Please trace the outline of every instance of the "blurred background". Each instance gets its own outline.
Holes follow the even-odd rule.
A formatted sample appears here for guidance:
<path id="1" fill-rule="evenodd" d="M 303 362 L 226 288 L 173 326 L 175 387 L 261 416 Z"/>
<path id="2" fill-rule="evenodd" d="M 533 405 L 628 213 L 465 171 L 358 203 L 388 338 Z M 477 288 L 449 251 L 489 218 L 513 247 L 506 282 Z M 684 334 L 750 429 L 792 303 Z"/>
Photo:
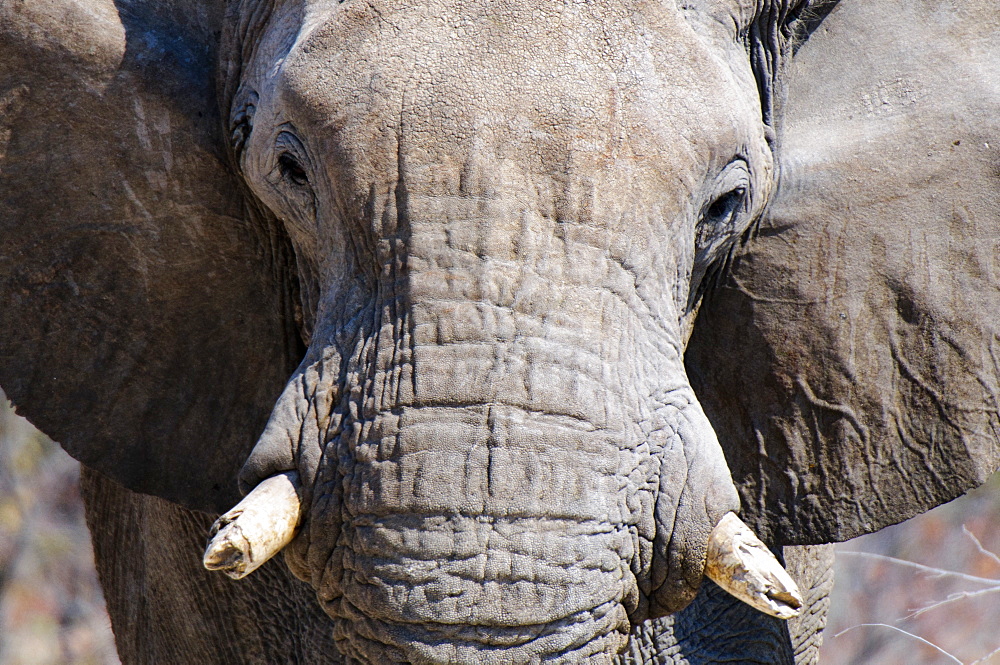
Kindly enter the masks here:
<path id="1" fill-rule="evenodd" d="M 97 579 L 79 491 L 79 464 L 22 418 L 15 417 L 4 395 L 0 392 L 0 665 L 104 665 L 118 662 L 103 599 Z"/>
<path id="2" fill-rule="evenodd" d="M 838 546 L 835 589 L 821 660 L 824 665 L 935 665 L 945 663 L 1000 665 L 1000 494 L 1000 480 L 996 476 L 986 487 L 905 523 Z M 0 665 L 107 665 L 119 663 L 97 579 L 80 497 L 78 464 L 24 420 L 15 416 L 0 392 Z"/>

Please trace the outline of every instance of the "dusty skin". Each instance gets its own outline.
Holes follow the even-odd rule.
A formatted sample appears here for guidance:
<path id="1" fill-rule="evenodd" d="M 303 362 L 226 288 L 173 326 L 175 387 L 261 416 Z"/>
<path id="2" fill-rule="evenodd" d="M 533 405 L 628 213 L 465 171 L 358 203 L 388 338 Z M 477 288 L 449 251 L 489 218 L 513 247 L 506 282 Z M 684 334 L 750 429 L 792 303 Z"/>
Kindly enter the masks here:
<path id="1" fill-rule="evenodd" d="M 21 412 L 84 464 L 82 486 L 100 574 L 123 663 L 815 662 L 830 586 L 828 544 L 873 531 L 940 504 L 982 483 L 998 465 L 1000 162 L 1000 22 L 993 2 L 901 3 L 884 0 L 736 0 L 658 1 L 400 0 L 18 0 L 0 3 L 0 385 Z M 298 474 L 296 529 L 280 553 L 238 582 L 204 568 L 201 560 L 211 524 L 269 477 Z M 802 593 L 801 615 L 786 622 L 753 609 L 704 579 L 713 534 L 730 512 L 782 559 Z M 722 576 L 781 601 L 785 584 L 753 576 Z M 252 560 L 279 549 L 289 534 L 292 510 L 263 547 Z M 232 542 L 257 540 L 242 527 Z"/>

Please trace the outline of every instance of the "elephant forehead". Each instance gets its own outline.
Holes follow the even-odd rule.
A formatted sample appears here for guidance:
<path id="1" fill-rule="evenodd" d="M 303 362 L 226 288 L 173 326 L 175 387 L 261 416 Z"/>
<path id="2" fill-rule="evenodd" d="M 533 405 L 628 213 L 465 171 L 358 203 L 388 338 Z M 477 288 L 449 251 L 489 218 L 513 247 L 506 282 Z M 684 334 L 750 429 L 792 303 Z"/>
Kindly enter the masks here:
<path id="1" fill-rule="evenodd" d="M 606 2 L 598 3 L 450 0 L 414 5 L 393 0 L 315 6 L 280 72 L 278 83 L 284 99 L 303 125 L 322 126 L 339 151 L 370 151 L 376 146 L 393 147 L 399 133 L 428 151 L 452 154 L 471 140 L 488 136 L 511 151 L 527 151 L 547 162 L 565 163 L 566 152 L 613 158 L 626 153 L 632 160 L 685 165 L 683 178 L 701 179 L 720 145 L 739 145 L 748 117 L 735 118 L 733 97 L 744 98 L 732 76 L 679 14 L 665 3 Z M 700 162 L 704 168 L 691 170 L 690 161 Z"/>

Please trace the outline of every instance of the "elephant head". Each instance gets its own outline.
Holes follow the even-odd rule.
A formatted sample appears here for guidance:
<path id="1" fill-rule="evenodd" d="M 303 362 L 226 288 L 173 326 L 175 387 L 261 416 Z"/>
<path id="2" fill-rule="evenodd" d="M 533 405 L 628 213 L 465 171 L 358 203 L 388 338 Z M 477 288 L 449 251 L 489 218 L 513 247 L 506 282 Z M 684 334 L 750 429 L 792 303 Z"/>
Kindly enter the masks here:
<path id="1" fill-rule="evenodd" d="M 997 279 L 996 76 L 988 67 L 1000 25 L 985 1 L 952 11 L 914 8 L 902 16 L 850 1 L 820 24 L 835 3 L 736 0 L 565 2 L 442 0 L 417 6 L 393 1 L 235 0 L 225 7 L 194 1 L 54 0 L 0 9 L 0 327 L 0 382 L 20 410 L 83 462 L 131 489 L 217 513 L 269 476 L 292 470 L 302 479 L 303 521 L 284 561 L 314 589 L 346 657 L 369 662 L 600 661 L 624 648 L 634 625 L 683 608 L 699 589 L 709 534 L 724 514 L 737 509 L 772 546 L 828 542 L 872 531 L 952 498 L 979 482 L 997 465 Z M 916 42 L 964 50 L 947 69 L 909 53 Z"/>

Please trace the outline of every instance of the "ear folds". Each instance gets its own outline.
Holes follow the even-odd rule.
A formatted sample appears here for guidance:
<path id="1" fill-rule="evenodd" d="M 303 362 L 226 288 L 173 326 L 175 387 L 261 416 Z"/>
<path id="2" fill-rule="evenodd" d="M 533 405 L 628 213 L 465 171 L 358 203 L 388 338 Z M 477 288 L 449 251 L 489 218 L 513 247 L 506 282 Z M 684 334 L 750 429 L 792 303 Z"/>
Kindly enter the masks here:
<path id="1" fill-rule="evenodd" d="M 292 308 L 285 280 L 288 254 L 276 231 L 252 225 L 244 210 L 239 185 L 225 166 L 213 81 L 220 8 L 191 2 L 127 3 L 95 0 L 82 12 L 72 0 L 45 4 L 40 13 L 29 2 L 0 5 L 0 385 L 22 413 L 83 462 L 136 491 L 155 494 L 193 508 L 219 512 L 237 499 L 236 475 L 296 359 L 299 345 L 286 313 Z"/>
<path id="2" fill-rule="evenodd" d="M 1000 464 L 1000 76 L 1000 20 L 991 1 L 973 0 L 952 6 L 844 0 L 811 35 L 790 62 L 779 144 L 781 183 L 768 215 L 725 284 L 703 306 L 687 355 L 691 379 L 717 432 L 742 495 L 745 520 L 774 545 L 840 541 L 895 523 L 953 498 L 984 481 Z"/>

